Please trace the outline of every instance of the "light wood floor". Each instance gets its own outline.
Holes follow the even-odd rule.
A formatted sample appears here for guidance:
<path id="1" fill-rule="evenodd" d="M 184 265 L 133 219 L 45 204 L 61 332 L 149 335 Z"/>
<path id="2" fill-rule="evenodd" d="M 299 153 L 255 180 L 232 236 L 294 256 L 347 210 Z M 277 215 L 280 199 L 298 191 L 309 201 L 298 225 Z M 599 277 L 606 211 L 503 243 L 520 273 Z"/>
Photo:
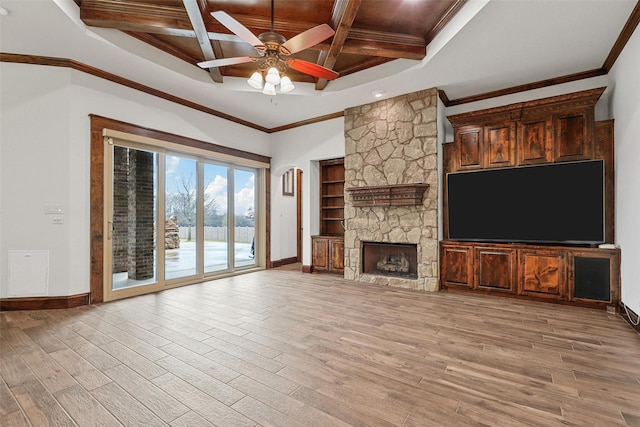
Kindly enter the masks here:
<path id="1" fill-rule="evenodd" d="M 289 267 L 230 278 L 100 305 L 64 310 L 1 313 L 0 413 L 1 425 L 64 426 L 68 425 L 277 426 L 360 426 L 565 425 L 588 426 L 640 425 L 640 336 L 619 317 L 595 310 L 499 298 L 445 293 L 426 293 L 352 283 L 331 275 L 303 274 Z"/>

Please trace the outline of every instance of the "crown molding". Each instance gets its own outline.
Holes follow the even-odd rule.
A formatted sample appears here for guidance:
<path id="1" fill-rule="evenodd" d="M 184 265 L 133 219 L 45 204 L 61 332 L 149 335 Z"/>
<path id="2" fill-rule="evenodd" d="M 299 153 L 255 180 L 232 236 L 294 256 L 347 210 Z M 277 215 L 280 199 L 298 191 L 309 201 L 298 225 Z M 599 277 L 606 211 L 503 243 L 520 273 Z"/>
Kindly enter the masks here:
<path id="1" fill-rule="evenodd" d="M 152 95 L 223 119 L 264 132 L 269 133 L 270 129 L 256 124 L 216 110 L 142 84 L 88 65 L 68 58 L 62 58 L 42 56 L 7 53 L 0 52 L 0 62 L 7 62 L 70 68 L 82 72 Z"/>

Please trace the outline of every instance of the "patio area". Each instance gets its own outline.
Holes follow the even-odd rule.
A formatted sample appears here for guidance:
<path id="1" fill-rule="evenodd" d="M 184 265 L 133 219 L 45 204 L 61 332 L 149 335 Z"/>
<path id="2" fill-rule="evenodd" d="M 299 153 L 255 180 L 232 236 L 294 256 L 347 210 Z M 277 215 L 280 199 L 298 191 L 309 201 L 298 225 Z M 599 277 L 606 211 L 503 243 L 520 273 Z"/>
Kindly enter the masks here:
<path id="1" fill-rule="evenodd" d="M 170 280 L 197 274 L 196 261 L 197 254 L 195 241 L 181 241 L 180 248 L 165 250 L 165 279 Z M 230 268 L 227 247 L 229 242 L 221 241 L 204 241 L 204 274 L 228 270 Z M 234 249 L 234 269 L 255 266 L 255 261 L 251 249 L 252 243 L 235 242 Z M 152 277 L 144 280 L 137 280 L 129 279 L 127 272 L 114 273 L 112 289 L 119 289 L 136 286 L 146 285 L 157 281 L 157 263 L 154 270 L 156 274 Z"/>

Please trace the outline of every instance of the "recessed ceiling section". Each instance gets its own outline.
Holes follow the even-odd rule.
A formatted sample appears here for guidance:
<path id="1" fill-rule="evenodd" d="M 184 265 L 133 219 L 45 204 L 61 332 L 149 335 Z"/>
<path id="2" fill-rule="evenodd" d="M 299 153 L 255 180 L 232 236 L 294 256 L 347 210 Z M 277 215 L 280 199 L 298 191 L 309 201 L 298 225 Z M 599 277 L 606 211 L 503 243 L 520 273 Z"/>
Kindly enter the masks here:
<path id="1" fill-rule="evenodd" d="M 354 0 L 274 0 L 231 0 L 227 1 L 185 0 L 143 1 L 139 0 L 75 0 L 80 7 L 80 17 L 87 26 L 117 29 L 195 66 L 200 62 L 237 57 L 259 57 L 259 52 L 211 15 L 212 12 L 223 11 L 256 36 L 272 30 L 288 40 L 321 24 L 326 24 L 335 31 L 334 35 L 293 54 L 293 58 L 323 67 L 345 76 L 397 59 L 421 60 L 425 56 L 427 43 L 461 7 L 467 0 L 429 0 L 414 2 L 403 0 L 370 1 Z M 253 62 L 209 68 L 214 81 L 223 82 L 223 76 L 248 78 L 255 69 Z M 315 83 L 317 91 L 324 89 L 330 83 L 325 79 L 288 68 L 285 73 L 294 81 Z"/>

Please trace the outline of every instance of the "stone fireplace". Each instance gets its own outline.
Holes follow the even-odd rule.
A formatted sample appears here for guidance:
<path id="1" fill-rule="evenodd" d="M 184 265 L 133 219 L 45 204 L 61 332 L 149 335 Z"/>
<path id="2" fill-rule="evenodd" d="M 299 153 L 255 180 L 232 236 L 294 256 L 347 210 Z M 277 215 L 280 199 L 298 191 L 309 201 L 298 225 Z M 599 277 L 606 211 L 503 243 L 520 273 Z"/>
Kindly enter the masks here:
<path id="1" fill-rule="evenodd" d="M 345 110 L 345 264 L 344 275 L 346 279 L 391 286 L 433 291 L 437 289 L 438 221 L 437 120 L 437 89 L 430 89 Z M 370 248 L 383 251 L 367 260 Z M 406 264 L 414 264 L 412 273 L 403 275 Z"/>

